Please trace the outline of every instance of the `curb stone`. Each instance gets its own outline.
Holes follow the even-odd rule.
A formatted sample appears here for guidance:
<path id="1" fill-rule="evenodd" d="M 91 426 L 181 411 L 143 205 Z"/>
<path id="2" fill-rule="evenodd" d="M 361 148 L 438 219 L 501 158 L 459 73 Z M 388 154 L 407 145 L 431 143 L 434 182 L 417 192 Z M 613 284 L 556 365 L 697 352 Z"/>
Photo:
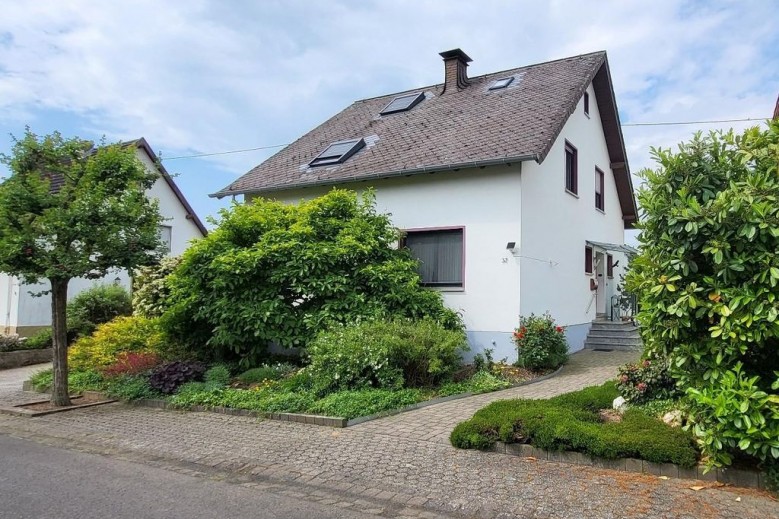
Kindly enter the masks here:
<path id="1" fill-rule="evenodd" d="M 705 474 L 703 465 L 687 468 L 670 463 L 657 463 L 631 458 L 610 459 L 590 456 L 582 453 L 571 451 L 548 451 L 526 444 L 507 443 L 499 441 L 492 448 L 493 452 L 500 454 L 523 457 L 568 464 L 588 466 L 616 471 L 638 473 L 680 479 L 689 479 L 711 481 L 742 487 L 765 489 L 764 477 L 760 471 L 732 468 L 715 468 Z"/>

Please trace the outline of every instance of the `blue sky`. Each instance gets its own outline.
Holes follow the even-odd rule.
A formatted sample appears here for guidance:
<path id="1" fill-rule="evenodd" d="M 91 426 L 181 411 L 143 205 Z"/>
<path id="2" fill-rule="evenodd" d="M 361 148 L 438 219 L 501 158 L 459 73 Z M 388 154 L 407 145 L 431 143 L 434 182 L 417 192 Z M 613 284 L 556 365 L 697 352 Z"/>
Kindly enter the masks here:
<path id="1" fill-rule="evenodd" d="M 471 76 L 602 49 L 607 50 L 622 123 L 768 118 L 779 93 L 779 33 L 776 29 L 776 3 L 767 1 L 713 2 L 657 1 L 575 1 L 526 2 L 502 0 L 394 0 L 172 1 L 0 0 L 0 153 L 10 151 L 11 135 L 21 135 L 27 124 L 38 135 L 58 130 L 65 135 L 114 141 L 145 136 L 201 217 L 211 215 L 228 203 L 207 197 L 272 154 L 272 149 L 194 159 L 165 160 L 178 156 L 289 143 L 355 100 L 442 82 L 444 72 L 438 52 L 459 46 L 473 58 L 469 71 Z M 699 129 L 742 128 L 757 122 L 676 126 L 624 127 L 631 170 L 651 166 L 649 146 L 671 147 Z"/>

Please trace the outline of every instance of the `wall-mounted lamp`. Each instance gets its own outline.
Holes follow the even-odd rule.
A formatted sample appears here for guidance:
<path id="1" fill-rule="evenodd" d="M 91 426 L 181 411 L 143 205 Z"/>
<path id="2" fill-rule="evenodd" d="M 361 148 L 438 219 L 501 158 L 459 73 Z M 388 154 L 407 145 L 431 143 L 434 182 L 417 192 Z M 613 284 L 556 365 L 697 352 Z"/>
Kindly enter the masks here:
<path id="1" fill-rule="evenodd" d="M 505 249 L 514 251 L 516 244 L 516 242 L 508 242 Z"/>

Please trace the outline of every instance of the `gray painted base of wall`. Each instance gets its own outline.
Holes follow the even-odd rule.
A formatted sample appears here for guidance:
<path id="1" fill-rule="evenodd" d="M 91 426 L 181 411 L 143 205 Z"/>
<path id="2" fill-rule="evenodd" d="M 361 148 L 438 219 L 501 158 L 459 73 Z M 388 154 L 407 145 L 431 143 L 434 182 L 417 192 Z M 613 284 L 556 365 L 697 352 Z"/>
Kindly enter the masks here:
<path id="1" fill-rule="evenodd" d="M 483 354 L 485 349 L 493 349 L 493 358 L 497 361 L 505 358 L 509 364 L 517 361 L 517 355 L 516 346 L 512 340 L 513 332 L 483 331 L 466 331 L 467 337 L 471 349 L 463 355 L 463 359 L 466 363 L 471 362 L 476 354 Z M 565 333 L 569 348 L 569 353 L 574 353 L 583 349 L 585 341 L 592 323 L 588 322 L 580 324 L 565 326 Z"/>
<path id="2" fill-rule="evenodd" d="M 574 325 L 567 325 L 565 328 L 565 333 L 569 348 L 569 353 L 574 353 L 583 349 L 584 349 L 584 344 L 592 324 L 591 322 Z"/>

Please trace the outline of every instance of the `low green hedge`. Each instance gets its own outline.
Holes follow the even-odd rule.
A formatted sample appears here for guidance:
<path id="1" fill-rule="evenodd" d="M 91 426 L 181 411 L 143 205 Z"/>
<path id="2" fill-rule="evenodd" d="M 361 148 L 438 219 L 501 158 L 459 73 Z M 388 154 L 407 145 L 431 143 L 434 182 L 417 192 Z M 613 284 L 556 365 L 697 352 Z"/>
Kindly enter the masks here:
<path id="1" fill-rule="evenodd" d="M 695 466 L 698 458 L 692 435 L 678 428 L 673 428 L 639 410 L 631 409 L 625 412 L 621 422 L 602 422 L 598 410 L 609 409 L 613 400 L 619 395 L 612 381 L 600 386 L 592 387 L 546 400 L 508 400 L 495 402 L 477 412 L 474 417 L 456 426 L 450 437 L 451 443 L 458 448 L 488 449 L 497 441 L 525 443 L 550 451 L 575 451 L 599 457 L 612 459 L 630 457 L 658 463 L 668 462 L 687 467 Z"/>

